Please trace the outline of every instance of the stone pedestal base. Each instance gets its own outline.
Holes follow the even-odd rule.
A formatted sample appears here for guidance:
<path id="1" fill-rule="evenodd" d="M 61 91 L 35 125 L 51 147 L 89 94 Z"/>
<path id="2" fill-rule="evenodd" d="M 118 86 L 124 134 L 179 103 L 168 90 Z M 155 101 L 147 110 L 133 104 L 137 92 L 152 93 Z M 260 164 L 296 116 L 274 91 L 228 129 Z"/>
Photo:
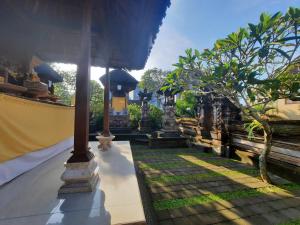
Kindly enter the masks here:
<path id="1" fill-rule="evenodd" d="M 106 151 L 110 149 L 111 148 L 112 140 L 116 137 L 112 135 L 111 135 L 107 137 L 103 136 L 104 135 L 100 135 L 95 138 L 100 141 L 98 142 L 100 143 L 98 147 L 99 148 L 103 151 Z"/>
<path id="2" fill-rule="evenodd" d="M 151 127 L 150 120 L 148 119 L 142 119 L 139 124 L 139 126 L 138 130 L 143 133 L 146 133 L 151 132 Z"/>
<path id="3" fill-rule="evenodd" d="M 62 179 L 64 181 L 64 185 L 59 189 L 59 194 L 66 193 L 90 192 L 92 192 L 94 189 L 99 179 L 98 171 L 99 169 L 97 163 L 94 158 L 87 162 L 69 163 L 65 163 L 66 170 L 64 172 L 61 177 L 61 181 Z"/>
<path id="4" fill-rule="evenodd" d="M 179 129 L 172 130 L 162 129 L 160 130 L 162 131 L 158 131 L 158 136 L 161 137 L 181 137 L 181 133 Z"/>
<path id="5" fill-rule="evenodd" d="M 187 138 L 186 138 L 183 136 L 181 134 L 179 130 L 170 130 L 162 129 L 162 130 L 154 132 L 150 135 L 148 135 L 149 147 L 154 148 L 160 148 L 158 147 L 164 148 L 183 147 L 187 147 Z"/>

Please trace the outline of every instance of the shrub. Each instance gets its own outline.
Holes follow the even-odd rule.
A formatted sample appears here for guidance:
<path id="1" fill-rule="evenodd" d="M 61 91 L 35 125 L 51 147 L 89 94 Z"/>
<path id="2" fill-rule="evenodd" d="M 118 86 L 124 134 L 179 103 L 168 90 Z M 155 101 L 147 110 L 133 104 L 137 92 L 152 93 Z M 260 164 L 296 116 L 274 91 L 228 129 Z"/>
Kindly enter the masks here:
<path id="1" fill-rule="evenodd" d="M 196 98 L 193 92 L 191 91 L 186 91 L 182 93 L 179 99 L 177 99 L 176 104 L 176 115 L 179 116 L 183 116 L 194 117 L 196 114 L 196 107 L 197 105 Z"/>
<path id="2" fill-rule="evenodd" d="M 161 128 L 163 111 L 157 107 L 153 105 L 150 104 L 149 117 L 152 129 L 157 129 Z M 141 120 L 141 106 L 140 106 L 136 104 L 130 104 L 128 107 L 128 111 L 130 118 L 130 124 L 131 128 L 135 129 L 138 128 L 139 124 L 139 123 Z"/>
<path id="3" fill-rule="evenodd" d="M 150 105 L 150 110 L 149 115 L 151 123 L 151 127 L 152 129 L 156 129 L 161 128 L 163 112 L 161 109 L 153 105 Z"/>
<path id="4" fill-rule="evenodd" d="M 128 111 L 130 119 L 130 124 L 131 128 L 138 128 L 139 122 L 141 119 L 141 106 L 140 106 L 136 104 L 132 104 L 128 105 Z"/>

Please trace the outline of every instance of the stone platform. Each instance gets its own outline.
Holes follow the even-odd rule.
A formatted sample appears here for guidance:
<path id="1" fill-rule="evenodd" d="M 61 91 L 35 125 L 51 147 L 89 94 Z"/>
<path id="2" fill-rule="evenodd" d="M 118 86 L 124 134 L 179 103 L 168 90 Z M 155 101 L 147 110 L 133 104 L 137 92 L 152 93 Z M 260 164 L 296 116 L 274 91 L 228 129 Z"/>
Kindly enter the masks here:
<path id="1" fill-rule="evenodd" d="M 116 133 L 110 132 L 115 136 L 114 141 L 128 141 L 132 144 L 133 143 L 148 143 L 148 139 L 146 134 L 138 132 L 126 132 Z M 97 133 L 93 133 L 91 134 L 90 135 L 90 141 L 97 141 L 96 137 L 97 135 Z"/>
<path id="2" fill-rule="evenodd" d="M 148 135 L 147 134 L 149 147 L 154 148 L 170 148 L 183 147 L 187 147 L 187 139 L 188 138 L 184 137 L 177 132 L 161 132 L 159 131 L 154 134 L 156 135 Z"/>
<path id="3" fill-rule="evenodd" d="M 130 146 L 128 141 L 113 142 L 112 150 L 105 152 L 100 152 L 97 147 L 98 142 L 90 142 L 91 148 L 94 154 L 99 167 L 100 182 L 94 192 L 88 193 L 64 194 L 58 195 L 58 191 L 62 183 L 60 177 L 64 170 L 64 162 L 70 157 L 70 152 L 66 151 L 60 154 L 28 172 L 20 176 L 9 183 L 0 187 L 0 225 L 56 225 L 60 224 L 69 225 L 99 225 L 130 224 L 146 224 L 142 205 Z"/>

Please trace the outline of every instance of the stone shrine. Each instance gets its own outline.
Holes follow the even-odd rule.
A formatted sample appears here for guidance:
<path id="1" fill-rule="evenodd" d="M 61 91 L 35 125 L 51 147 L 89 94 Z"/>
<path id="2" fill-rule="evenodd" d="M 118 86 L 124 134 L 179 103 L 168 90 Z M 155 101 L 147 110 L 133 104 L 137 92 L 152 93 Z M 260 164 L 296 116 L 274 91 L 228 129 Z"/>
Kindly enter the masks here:
<path id="1" fill-rule="evenodd" d="M 110 119 L 109 123 L 110 127 L 110 131 L 113 133 L 125 132 L 129 132 L 130 130 L 129 114 L 127 109 L 128 105 L 128 96 L 129 92 L 135 89 L 138 83 L 138 81 L 126 71 L 121 69 L 116 69 L 109 72 L 110 82 L 110 110 L 109 115 L 110 113 Z M 105 84 L 105 76 L 101 76 L 100 80 L 104 86 Z"/>
<path id="2" fill-rule="evenodd" d="M 138 94 L 140 98 L 141 104 L 142 102 L 141 115 L 141 120 L 139 124 L 139 131 L 142 132 L 150 132 L 151 130 L 151 125 L 149 115 L 150 108 L 148 102 L 151 100 L 152 96 L 152 92 L 147 92 L 147 88 L 146 87 L 142 93 L 141 90 Z"/>
<path id="3" fill-rule="evenodd" d="M 176 121 L 175 110 L 175 105 L 174 96 L 168 96 L 167 98 L 167 102 L 164 106 L 164 112 L 163 119 L 162 130 L 165 134 L 166 135 L 172 135 L 170 136 L 176 135 L 174 136 L 178 135 L 179 131 L 179 128 Z"/>
<path id="4" fill-rule="evenodd" d="M 182 136 L 177 123 L 176 121 L 175 108 L 175 96 L 177 93 L 172 90 L 167 90 L 163 92 L 163 91 L 159 90 L 157 93 L 164 96 L 164 111 L 162 129 L 153 133 L 152 134 L 152 135 L 148 137 L 149 139 L 149 146 L 152 147 L 184 147 L 187 145 L 186 141 L 188 140 L 183 136 Z"/>

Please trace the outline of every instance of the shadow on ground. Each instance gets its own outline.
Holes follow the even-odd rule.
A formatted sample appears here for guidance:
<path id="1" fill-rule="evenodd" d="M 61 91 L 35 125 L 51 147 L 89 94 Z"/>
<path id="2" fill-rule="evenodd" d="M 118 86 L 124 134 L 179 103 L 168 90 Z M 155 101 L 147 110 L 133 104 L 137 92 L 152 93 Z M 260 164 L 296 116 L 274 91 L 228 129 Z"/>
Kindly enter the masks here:
<path id="1" fill-rule="evenodd" d="M 205 153 L 202 151 L 189 148 L 181 149 L 149 149 L 145 146 L 136 146 L 132 146 L 135 161 L 144 177 L 143 184 L 147 186 L 151 199 L 147 204 L 151 204 L 155 214 L 156 221 L 151 221 L 151 224 L 163 224 L 168 225 L 179 224 L 183 225 L 188 224 L 256 224 L 258 225 L 281 224 L 296 219 L 300 219 L 300 186 L 286 181 L 277 177 L 275 180 L 279 185 L 271 185 L 263 183 L 259 178 L 258 170 L 248 165 L 243 164 L 237 161 Z"/>

